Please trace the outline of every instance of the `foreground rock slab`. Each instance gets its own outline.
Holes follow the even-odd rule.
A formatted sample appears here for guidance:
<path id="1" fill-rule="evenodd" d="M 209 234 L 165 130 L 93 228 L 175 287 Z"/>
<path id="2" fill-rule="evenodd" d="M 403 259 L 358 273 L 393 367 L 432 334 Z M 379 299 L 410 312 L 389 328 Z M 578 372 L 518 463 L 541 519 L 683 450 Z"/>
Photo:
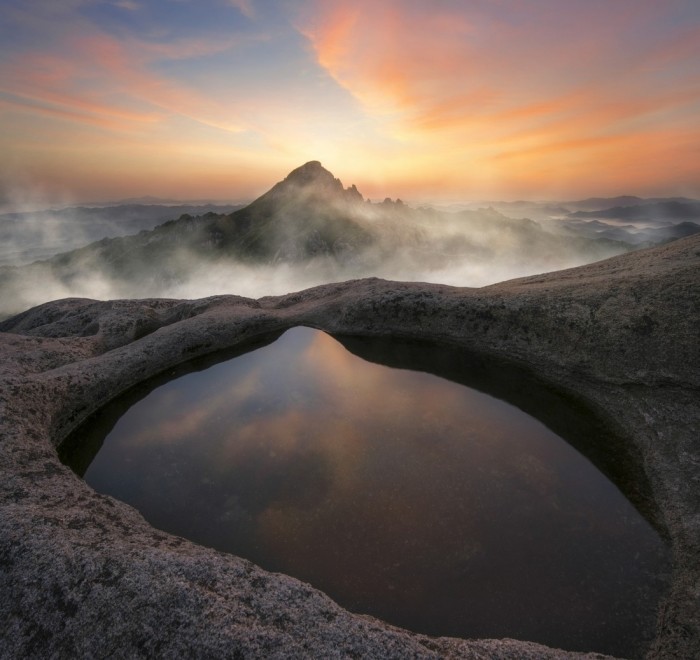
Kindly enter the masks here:
<path id="1" fill-rule="evenodd" d="M 0 657 L 219 657 L 528 658 L 603 657 L 550 649 L 525 641 L 428 638 L 344 610 L 320 592 L 292 578 L 263 571 L 245 560 L 210 550 L 152 528 L 133 508 L 96 493 L 59 461 L 55 448 L 84 420 L 112 398 L 143 381 L 200 356 L 236 348 L 300 324 L 343 335 L 413 338 L 475 352 L 484 358 L 514 362 L 587 406 L 609 430 L 602 438 L 590 438 L 590 450 L 624 475 L 626 493 L 671 543 L 674 562 L 673 584 L 661 607 L 651 658 L 700 658 L 700 235 L 579 268 L 473 289 L 369 279 L 328 285 L 281 297 L 253 300 L 228 295 L 194 301 L 162 300 L 95 301 L 75 298 L 46 304 L 0 323 Z"/>

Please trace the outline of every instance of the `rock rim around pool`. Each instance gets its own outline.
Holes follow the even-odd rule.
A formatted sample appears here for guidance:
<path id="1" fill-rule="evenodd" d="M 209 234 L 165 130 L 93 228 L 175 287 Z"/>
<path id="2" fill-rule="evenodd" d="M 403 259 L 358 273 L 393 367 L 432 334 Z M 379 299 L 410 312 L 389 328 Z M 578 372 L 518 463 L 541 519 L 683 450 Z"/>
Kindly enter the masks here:
<path id="1" fill-rule="evenodd" d="M 132 507 L 95 492 L 60 462 L 55 448 L 104 403 L 142 382 L 199 357 L 236 349 L 300 324 L 338 335 L 413 338 L 468 350 L 485 359 L 510 361 L 590 408 L 610 432 L 586 448 L 625 479 L 625 492 L 670 543 L 675 561 L 671 587 L 660 607 L 656 637 L 647 655 L 654 658 L 700 658 L 700 341 L 700 237 L 696 236 L 578 268 L 472 289 L 371 279 L 327 285 L 286 296 L 253 300 L 224 295 L 195 301 L 161 300 L 95 301 L 71 298 L 43 305 L 0 323 L 0 475 L 0 609 L 0 653 L 5 657 L 363 657 L 559 658 L 584 656 L 523 641 L 432 638 L 405 631 L 368 617 L 350 614 L 314 588 L 287 576 L 267 573 L 245 560 L 205 548 L 154 529 Z"/>

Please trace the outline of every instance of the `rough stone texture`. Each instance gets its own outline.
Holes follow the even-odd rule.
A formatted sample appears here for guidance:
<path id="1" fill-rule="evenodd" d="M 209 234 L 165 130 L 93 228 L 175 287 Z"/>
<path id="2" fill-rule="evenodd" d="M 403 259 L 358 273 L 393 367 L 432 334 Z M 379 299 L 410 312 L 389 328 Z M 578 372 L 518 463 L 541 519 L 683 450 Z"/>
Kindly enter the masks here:
<path id="1" fill-rule="evenodd" d="M 674 559 L 673 585 L 661 608 L 656 639 L 649 655 L 654 658 L 700 658 L 700 298 L 700 235 L 659 247 L 560 272 L 512 281 L 481 289 L 363 280 L 324 286 L 282 297 L 250 300 L 228 295 L 195 301 L 157 300 L 99 302 L 75 298 L 46 304 L 0 323 L 0 656 L 5 657 L 249 657 L 536 658 L 583 657 L 521 641 L 436 639 L 409 633 L 373 619 L 346 612 L 320 592 L 290 577 L 264 572 L 247 561 L 198 546 L 151 528 L 136 510 L 112 498 L 97 494 L 58 460 L 55 447 L 98 407 L 141 381 L 197 357 L 240 345 L 301 324 L 338 334 L 416 338 L 467 349 L 489 359 L 508 359 L 585 403 L 611 430 L 610 439 L 590 438 L 591 448 L 618 458 L 633 482 L 626 490 L 671 542 Z"/>

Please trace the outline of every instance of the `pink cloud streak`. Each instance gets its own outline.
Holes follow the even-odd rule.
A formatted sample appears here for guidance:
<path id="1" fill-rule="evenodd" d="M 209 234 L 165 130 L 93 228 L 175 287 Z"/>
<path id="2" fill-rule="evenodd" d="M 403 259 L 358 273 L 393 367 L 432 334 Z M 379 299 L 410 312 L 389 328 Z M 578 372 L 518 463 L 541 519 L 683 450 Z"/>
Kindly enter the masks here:
<path id="1" fill-rule="evenodd" d="M 629 139 L 648 142 L 647 149 L 627 151 L 631 159 L 643 154 L 653 159 L 666 150 L 658 140 L 673 123 L 676 132 L 686 130 L 688 149 L 678 145 L 677 158 L 685 162 L 698 157 L 691 147 L 700 135 L 700 125 L 687 120 L 696 115 L 700 96 L 700 33 L 697 28 L 679 30 L 647 42 L 634 36 L 662 17 L 664 9 L 652 3 L 621 2 L 601 15 L 600 6 L 577 2 L 558 13 L 547 3 L 533 3 L 532 9 L 542 8 L 540 15 L 517 15 L 529 23 L 519 26 L 509 11 L 517 8 L 514 2 L 462 4 L 438 1 L 427 6 L 389 0 L 380 6 L 363 0 L 350 4 L 336 0 L 314 1 L 313 9 L 299 19 L 299 30 L 307 37 L 319 64 L 362 103 L 369 115 L 390 117 L 392 130 L 405 142 L 440 150 L 463 144 L 465 153 L 481 149 L 470 161 L 477 166 L 497 169 L 506 177 L 511 176 L 503 155 L 519 151 L 518 167 L 547 167 L 556 152 L 572 162 L 572 151 L 585 150 L 581 170 L 571 176 L 590 176 L 596 149 L 603 167 L 611 144 L 628 145 Z M 671 81 L 657 78 L 653 72 L 672 72 Z M 630 167 L 631 181 L 639 166 Z"/>

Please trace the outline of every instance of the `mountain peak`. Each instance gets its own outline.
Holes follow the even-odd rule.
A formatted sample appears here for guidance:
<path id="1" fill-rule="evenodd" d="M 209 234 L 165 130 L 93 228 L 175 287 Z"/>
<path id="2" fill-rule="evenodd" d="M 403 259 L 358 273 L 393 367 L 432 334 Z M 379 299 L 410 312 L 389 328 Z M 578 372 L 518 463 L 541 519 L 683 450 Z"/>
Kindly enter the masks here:
<path id="1" fill-rule="evenodd" d="M 274 200 L 276 204 L 281 198 L 292 199 L 321 199 L 327 202 L 333 200 L 345 203 L 359 203 L 364 201 L 363 197 L 354 185 L 347 189 L 344 189 L 342 182 L 329 171 L 323 167 L 319 161 L 310 161 L 288 173 L 284 180 L 279 182 L 269 191 L 252 204 L 256 205 L 260 202 L 268 203 Z"/>
<path id="2" fill-rule="evenodd" d="M 339 180 L 335 178 L 331 172 L 324 168 L 319 161 L 310 161 L 295 169 L 285 178 L 285 182 L 293 183 L 301 186 L 320 183 L 333 185 L 336 184 L 342 185 Z"/>

